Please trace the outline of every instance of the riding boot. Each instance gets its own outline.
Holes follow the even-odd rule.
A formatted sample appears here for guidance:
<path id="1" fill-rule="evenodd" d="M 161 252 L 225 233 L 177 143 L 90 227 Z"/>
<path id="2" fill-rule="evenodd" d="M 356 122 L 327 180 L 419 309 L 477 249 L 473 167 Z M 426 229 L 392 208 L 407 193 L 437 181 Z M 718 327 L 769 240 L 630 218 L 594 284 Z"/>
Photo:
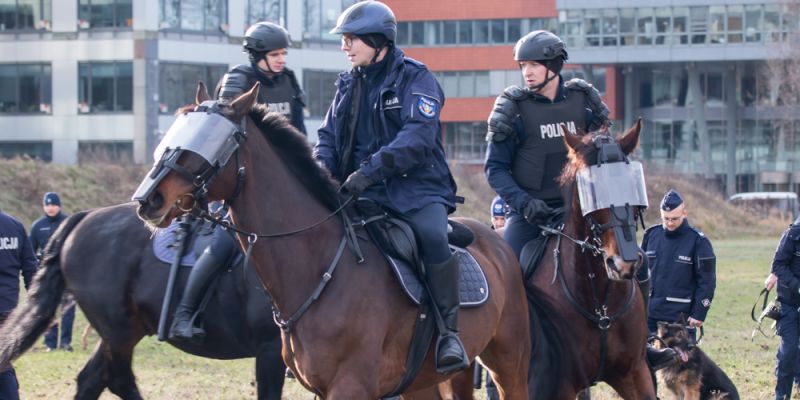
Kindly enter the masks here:
<path id="1" fill-rule="evenodd" d="M 657 349 L 649 343 L 646 346 L 646 356 L 647 362 L 653 372 L 666 367 L 677 361 L 677 353 L 672 348 Z M 643 295 L 645 310 L 645 319 L 646 321 L 649 309 L 649 302 L 651 281 L 649 278 L 646 280 L 638 282 Z"/>
<path id="2" fill-rule="evenodd" d="M 169 338 L 177 340 L 201 340 L 205 335 L 205 331 L 200 327 L 194 326 L 194 315 L 198 306 L 204 295 L 209 280 L 222 264 L 225 262 L 206 249 L 197 260 L 191 271 L 180 302 L 175 312 L 173 322 L 170 331 Z"/>
<path id="3" fill-rule="evenodd" d="M 462 343 L 458 336 L 458 312 L 460 303 L 459 282 L 459 256 L 455 252 L 445 263 L 435 264 L 428 264 L 426 270 L 426 277 L 434 302 L 442 317 L 446 332 L 441 332 L 436 345 L 437 373 L 446 374 L 467 368 L 469 364 L 469 360 Z"/>

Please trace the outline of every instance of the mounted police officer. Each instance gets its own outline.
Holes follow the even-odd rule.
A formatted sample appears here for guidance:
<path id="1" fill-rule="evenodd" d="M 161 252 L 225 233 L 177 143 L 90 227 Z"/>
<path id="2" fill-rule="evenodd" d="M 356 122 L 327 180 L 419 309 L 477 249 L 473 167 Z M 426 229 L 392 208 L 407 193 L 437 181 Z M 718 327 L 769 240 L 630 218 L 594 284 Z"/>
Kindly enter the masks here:
<path id="1" fill-rule="evenodd" d="M 407 57 L 394 44 L 397 32 L 396 18 L 390 8 L 376 0 L 355 3 L 342 13 L 331 33 L 342 35 L 342 48 L 353 66 L 352 70 L 341 73 L 336 83 L 338 89 L 321 128 L 314 155 L 337 179 L 344 182 L 341 189 L 347 195 L 369 198 L 406 220 L 415 231 L 426 271 L 426 278 L 436 305 L 444 320 L 445 332 L 441 332 L 437 345 L 437 369 L 441 373 L 466 368 L 468 359 L 458 335 L 458 318 L 459 298 L 457 257 L 450 252 L 447 237 L 447 213 L 454 211 L 456 186 L 449 170 L 441 141 L 440 113 L 444 103 L 444 95 L 433 74 L 421 63 Z"/>
<path id="2" fill-rule="evenodd" d="M 800 318 L 800 264 L 800 217 L 783 233 L 774 256 L 771 272 L 777 277 L 777 287 L 778 299 L 781 304 L 781 316 L 777 323 L 777 330 L 781 340 L 777 353 L 775 399 L 779 400 L 790 399 L 793 382 L 800 372 Z"/>
<path id="3" fill-rule="evenodd" d="M 28 236 L 22 223 L 0 210 L 0 324 L 2 324 L 18 303 L 21 274 L 27 291 L 29 288 L 37 267 L 37 260 L 35 256 Z M 18 390 L 19 386 L 13 366 L 0 372 L 0 399 L 7 399 L 12 400 L 19 399 Z"/>
<path id="4" fill-rule="evenodd" d="M 243 44 L 244 52 L 249 55 L 250 65 L 238 65 L 222 77 L 217 89 L 217 94 L 220 99 L 232 100 L 251 88 L 257 81 L 261 83 L 261 89 L 258 96 L 258 103 L 265 104 L 271 112 L 275 112 L 284 115 L 301 133 L 306 134 L 303 111 L 305 104 L 305 97 L 293 71 L 286 66 L 286 57 L 291 43 L 288 32 L 282 26 L 269 22 L 259 22 L 252 26 L 246 31 Z"/>
<path id="5" fill-rule="evenodd" d="M 545 223 L 557 209 L 565 206 L 557 179 L 567 161 L 567 150 L 562 137 L 567 134 L 577 135 L 608 128 L 610 124 L 608 109 L 595 88 L 583 80 L 573 79 L 565 83 L 560 73 L 568 55 L 563 41 L 551 32 L 539 30 L 524 35 L 515 45 L 513 55 L 519 65 L 526 87 L 510 86 L 497 98 L 488 119 L 487 148 L 485 171 L 490 185 L 509 205 L 505 227 L 504 238 L 519 257 L 524 245 L 540 236 L 541 230 L 538 225 Z M 673 350 L 660 351 L 648 346 L 647 355 L 650 365 L 662 365 L 674 358 Z"/>
<path id="6" fill-rule="evenodd" d="M 45 215 L 34 222 L 30 231 L 30 241 L 34 252 L 38 258 L 42 258 L 42 253 L 50 237 L 56 230 L 63 220 L 67 218 L 66 214 L 62 212 L 60 198 L 56 192 L 47 192 L 43 197 L 43 210 Z M 44 337 L 44 343 L 48 351 L 52 351 L 58 348 L 69 351 L 72 351 L 71 343 L 75 310 L 74 301 L 71 294 L 66 294 L 62 300 L 62 314 L 60 324 L 53 325 L 46 333 Z M 61 330 L 60 341 L 59 346 L 59 326 Z"/>
<path id="7" fill-rule="evenodd" d="M 688 212 L 681 196 L 676 190 L 672 189 L 666 193 L 661 203 L 661 216 L 662 224 L 653 226 L 646 231 L 641 246 L 647 256 L 652 288 L 649 292 L 648 329 L 655 333 L 658 321 L 676 322 L 682 313 L 686 318 L 690 327 L 701 327 L 712 302 L 716 285 L 716 258 L 710 241 L 700 230 L 690 225 L 688 219 Z M 640 280 L 646 280 L 647 270 L 640 270 Z"/>
<path id="8" fill-rule="evenodd" d="M 504 237 L 518 255 L 527 242 L 540 236 L 538 225 L 546 221 L 554 209 L 564 205 L 557 179 L 567 161 L 567 150 L 562 137 L 566 134 L 582 134 L 606 127 L 609 123 L 607 106 L 602 102 L 596 89 L 582 80 L 563 81 L 560 72 L 568 56 L 564 43 L 559 37 L 547 31 L 537 30 L 522 37 L 514 46 L 514 58 L 518 63 L 527 87 L 510 86 L 497 98 L 488 120 L 487 151 L 485 170 L 490 185 L 510 206 Z"/>

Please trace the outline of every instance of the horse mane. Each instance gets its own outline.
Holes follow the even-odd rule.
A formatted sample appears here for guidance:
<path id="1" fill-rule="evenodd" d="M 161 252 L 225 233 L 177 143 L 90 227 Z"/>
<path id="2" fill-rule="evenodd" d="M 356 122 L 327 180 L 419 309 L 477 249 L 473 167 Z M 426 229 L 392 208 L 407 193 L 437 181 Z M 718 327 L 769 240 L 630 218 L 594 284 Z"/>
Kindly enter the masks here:
<path id="1" fill-rule="evenodd" d="M 337 191 L 339 185 L 331 176 L 329 172 L 313 158 L 312 150 L 305 135 L 300 132 L 284 117 L 280 114 L 268 112 L 267 107 L 261 104 L 256 104 L 250 111 L 249 116 L 270 144 L 276 148 L 276 152 L 284 163 L 304 187 L 331 210 L 337 209 L 340 205 L 340 199 Z"/>
<path id="2" fill-rule="evenodd" d="M 568 161 L 564 167 L 561 174 L 558 179 L 559 184 L 563 187 L 573 182 L 578 171 L 588 165 L 592 165 L 592 159 L 596 159 L 596 148 L 590 144 L 594 137 L 598 135 L 594 132 L 583 136 L 581 138 L 583 144 L 577 149 L 568 148 Z"/>

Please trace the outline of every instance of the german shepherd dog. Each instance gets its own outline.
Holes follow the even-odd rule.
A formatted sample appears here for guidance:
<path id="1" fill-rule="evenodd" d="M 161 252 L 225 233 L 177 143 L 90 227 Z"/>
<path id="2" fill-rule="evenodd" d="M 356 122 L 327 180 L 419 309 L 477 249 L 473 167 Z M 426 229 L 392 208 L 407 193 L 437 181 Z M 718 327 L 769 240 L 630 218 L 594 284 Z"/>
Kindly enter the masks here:
<path id="1" fill-rule="evenodd" d="M 655 346 L 660 347 L 665 345 L 675 350 L 678 356 L 678 362 L 659 370 L 658 374 L 669 390 L 679 399 L 692 400 L 721 399 L 734 400 L 740 399 L 737 389 L 728 376 L 700 348 L 696 346 L 689 334 L 683 314 L 676 323 L 658 322 L 658 336 L 663 342 L 657 341 Z"/>

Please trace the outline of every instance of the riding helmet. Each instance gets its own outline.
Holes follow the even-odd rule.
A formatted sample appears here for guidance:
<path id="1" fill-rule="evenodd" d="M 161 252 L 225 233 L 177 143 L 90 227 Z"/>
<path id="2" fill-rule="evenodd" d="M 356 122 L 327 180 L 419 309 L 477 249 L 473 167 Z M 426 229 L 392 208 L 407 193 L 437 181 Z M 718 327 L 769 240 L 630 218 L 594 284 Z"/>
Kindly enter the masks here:
<path id="1" fill-rule="evenodd" d="M 282 26 L 269 22 L 260 22 L 253 25 L 246 31 L 243 46 L 246 52 L 265 53 L 276 49 L 289 48 L 291 43 L 288 32 Z"/>
<path id="2" fill-rule="evenodd" d="M 336 26 L 329 32 L 332 34 L 353 34 L 359 36 L 370 34 L 381 34 L 392 43 L 396 40 L 397 32 L 397 22 L 394 14 L 388 6 L 380 2 L 371 0 L 357 3 L 347 8 L 339 17 Z"/>
<path id="3" fill-rule="evenodd" d="M 564 62 L 569 58 L 563 41 L 557 36 L 549 31 L 541 30 L 537 30 L 527 34 L 518 40 L 514 48 L 514 61 L 535 61 L 544 65 L 549 69 L 557 74 L 560 72 Z"/>

